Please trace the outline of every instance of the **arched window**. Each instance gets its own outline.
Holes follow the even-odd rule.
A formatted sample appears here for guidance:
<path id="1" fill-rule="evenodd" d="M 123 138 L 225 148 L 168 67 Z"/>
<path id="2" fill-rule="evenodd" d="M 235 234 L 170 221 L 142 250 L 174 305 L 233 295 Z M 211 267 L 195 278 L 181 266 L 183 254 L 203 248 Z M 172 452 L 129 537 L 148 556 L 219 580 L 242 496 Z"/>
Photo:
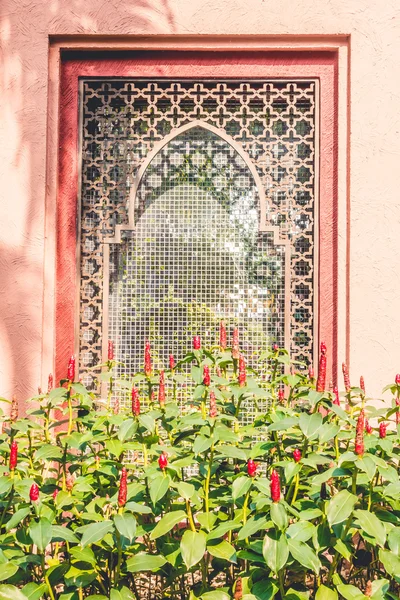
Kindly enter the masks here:
<path id="1" fill-rule="evenodd" d="M 285 278 L 286 244 L 277 240 L 277 227 L 266 227 L 264 192 L 257 172 L 243 149 L 224 133 L 206 123 L 196 122 L 176 130 L 155 147 L 138 173 L 130 200 L 128 225 L 117 228 L 116 239 L 110 240 L 108 297 L 106 301 L 108 316 L 108 337 L 114 341 L 117 360 L 125 365 L 121 372 L 134 372 L 142 367 L 145 340 L 149 338 L 158 369 L 168 364 L 168 355 L 172 352 L 178 361 L 190 346 L 192 336 L 200 333 L 205 343 L 214 344 L 220 320 L 226 321 L 229 327 L 239 326 L 244 351 L 249 360 L 273 342 L 285 346 Z"/>

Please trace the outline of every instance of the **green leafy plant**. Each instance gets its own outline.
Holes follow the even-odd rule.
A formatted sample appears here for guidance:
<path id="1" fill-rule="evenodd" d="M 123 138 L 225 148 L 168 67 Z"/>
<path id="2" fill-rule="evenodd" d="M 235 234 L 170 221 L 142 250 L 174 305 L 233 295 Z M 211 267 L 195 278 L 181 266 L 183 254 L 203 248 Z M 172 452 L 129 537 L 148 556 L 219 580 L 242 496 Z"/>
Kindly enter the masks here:
<path id="1" fill-rule="evenodd" d="M 366 398 L 364 385 L 351 388 L 346 368 L 346 389 L 340 402 L 338 393 L 325 390 L 326 350 L 323 346 L 317 382 L 311 372 L 293 372 L 287 352 L 276 347 L 259 355 L 259 372 L 246 368 L 236 330 L 231 348 L 226 348 L 226 333 L 222 325 L 220 346 L 202 350 L 200 338 L 194 338 L 194 348 L 177 365 L 172 357 L 167 371 L 153 373 L 150 344 L 146 347 L 145 370 L 129 379 L 115 380 L 112 343 L 103 369 L 109 390 L 104 401 L 75 380 L 75 360 L 69 363 L 67 378 L 59 386 L 33 398 L 26 417 L 18 418 L 15 401 L 9 417 L 3 414 L 0 441 L 0 598 L 68 600 L 96 597 L 114 600 L 173 598 L 177 600 L 339 600 L 393 600 L 399 598 L 400 570 L 400 512 L 399 441 L 400 377 L 384 390 L 392 392 L 392 405 L 378 408 Z M 176 399 L 189 396 L 191 400 L 181 407 Z"/>

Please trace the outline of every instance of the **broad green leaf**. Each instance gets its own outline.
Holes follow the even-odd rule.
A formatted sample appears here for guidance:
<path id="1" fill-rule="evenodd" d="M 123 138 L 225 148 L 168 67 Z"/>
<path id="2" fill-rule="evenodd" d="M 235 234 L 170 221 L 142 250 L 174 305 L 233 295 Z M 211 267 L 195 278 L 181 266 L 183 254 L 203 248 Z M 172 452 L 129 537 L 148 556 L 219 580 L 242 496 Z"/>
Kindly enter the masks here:
<path id="1" fill-rule="evenodd" d="M 383 524 L 376 515 L 366 510 L 355 510 L 354 515 L 357 520 L 356 522 L 360 525 L 361 529 L 369 535 L 375 538 L 380 546 L 384 548 L 386 541 L 386 530 Z"/>
<path id="2" fill-rule="evenodd" d="M 230 562 L 236 563 L 237 561 L 235 549 L 232 545 L 225 540 L 222 541 L 222 542 L 216 545 L 207 545 L 207 551 L 214 557 L 226 560 Z"/>
<path id="3" fill-rule="evenodd" d="M 0 585 L 0 600 L 27 600 L 27 598 L 20 589 L 12 585 L 3 584 L 5 585 Z"/>
<path id="4" fill-rule="evenodd" d="M 312 439 L 316 437 L 319 429 L 322 425 L 323 421 L 322 415 L 319 413 L 308 414 L 306 413 L 301 413 L 299 420 L 299 425 L 304 435 L 308 439 Z"/>
<path id="5" fill-rule="evenodd" d="M 94 567 L 96 564 L 96 557 L 92 549 L 89 547 L 82 548 L 81 546 L 75 546 L 70 549 L 70 553 L 74 560 L 74 562 L 80 562 L 87 563 Z"/>
<path id="6" fill-rule="evenodd" d="M 133 438 L 134 435 L 137 429 L 137 422 L 133 419 L 126 419 L 121 425 L 118 432 L 118 438 L 122 443 L 132 438 Z"/>
<path id="7" fill-rule="evenodd" d="M 305 543 L 298 540 L 293 539 L 289 539 L 288 542 L 289 549 L 291 554 L 295 560 L 308 569 L 310 569 L 318 575 L 321 568 L 321 563 L 319 559 L 314 550 L 313 550 Z"/>
<path id="8" fill-rule="evenodd" d="M 116 457 L 118 459 L 122 453 L 123 451 L 123 445 L 121 441 L 114 439 L 110 439 L 112 440 L 107 440 L 105 445 L 109 453 Z"/>
<path id="9" fill-rule="evenodd" d="M 10 519 L 6 524 L 6 531 L 8 531 L 21 523 L 25 518 L 31 512 L 31 508 L 30 507 L 26 507 L 18 510 L 16 512 Z"/>
<path id="10" fill-rule="evenodd" d="M 110 600 L 135 600 L 136 597 L 133 594 L 129 589 L 124 586 L 119 590 L 115 589 L 111 589 L 110 596 Z"/>
<path id="11" fill-rule="evenodd" d="M 372 585 L 371 586 L 372 590 L 372 594 L 371 598 L 374 600 L 383 600 L 387 599 L 385 594 L 389 591 L 390 582 L 386 579 L 378 579 L 380 580 L 376 580 L 372 581 Z"/>
<path id="12" fill-rule="evenodd" d="M 284 418 L 279 420 L 272 423 L 268 426 L 267 431 L 283 431 L 288 429 L 298 424 L 299 419 L 296 417 L 286 417 Z"/>
<path id="13" fill-rule="evenodd" d="M 100 522 L 91 524 L 80 528 L 80 532 L 84 532 L 83 533 L 81 541 L 81 546 L 84 547 L 98 542 L 103 539 L 107 534 L 111 532 L 114 528 L 113 522 L 109 520 Z"/>
<path id="14" fill-rule="evenodd" d="M 183 534 L 180 544 L 182 557 L 188 569 L 195 565 L 203 558 L 206 548 L 206 534 L 202 531 L 195 532 L 188 530 Z"/>
<path id="15" fill-rule="evenodd" d="M 38 522 L 36 521 L 31 522 L 29 534 L 33 542 L 38 548 L 39 552 L 43 552 L 51 541 L 52 533 L 52 528 L 51 524 L 49 520 L 45 518 L 41 518 Z"/>
<path id="16" fill-rule="evenodd" d="M 213 442 L 213 439 L 211 438 L 206 437 L 202 435 L 198 435 L 195 439 L 193 446 L 193 451 L 195 455 L 197 455 L 202 453 L 208 450 L 211 446 Z"/>
<path id="17" fill-rule="evenodd" d="M 365 455 L 361 458 L 360 458 L 357 464 L 358 468 L 366 473 L 371 480 L 375 476 L 376 470 L 376 465 L 373 459 L 368 455 Z"/>
<path id="18" fill-rule="evenodd" d="M 329 523 L 331 527 L 336 524 L 340 523 L 344 521 L 350 516 L 357 501 L 357 497 L 346 490 L 342 490 L 331 499 L 328 504 L 327 509 L 327 518 Z"/>
<path id="19" fill-rule="evenodd" d="M 241 528 L 241 523 L 237 521 L 228 521 L 220 524 L 215 528 L 211 530 L 207 537 L 208 542 L 212 540 L 220 538 L 230 531 Z"/>
<path id="20" fill-rule="evenodd" d="M 400 573 L 400 558 L 392 553 L 391 551 L 385 550 L 381 548 L 379 551 L 379 558 L 388 574 L 394 577 L 399 577 Z"/>
<path id="21" fill-rule="evenodd" d="M 314 534 L 316 530 L 314 525 L 308 521 L 300 521 L 290 525 L 287 530 L 286 533 L 289 538 L 304 542 L 308 541 Z"/>
<path id="22" fill-rule="evenodd" d="M 155 555 L 151 555 L 146 553 L 138 553 L 138 554 L 128 559 L 127 562 L 126 567 L 128 571 L 133 573 L 145 571 L 156 571 L 162 567 L 167 561 L 163 556 L 159 554 Z"/>
<path id="23" fill-rule="evenodd" d="M 388 542 L 390 550 L 397 556 L 400 556 L 400 528 L 396 527 L 389 532 L 388 538 Z"/>
<path id="24" fill-rule="evenodd" d="M 282 503 L 278 502 L 279 503 L 272 503 L 270 511 L 271 518 L 274 524 L 282 531 L 286 529 L 288 525 L 288 516 L 285 508 Z"/>
<path id="25" fill-rule="evenodd" d="M 179 510 L 177 511 L 173 511 L 163 516 L 156 526 L 152 531 L 150 535 L 150 539 L 154 540 L 164 535 L 170 531 L 173 527 L 183 520 L 187 519 L 187 515 L 185 511 Z"/>
<path id="26" fill-rule="evenodd" d="M 226 592 L 222 590 L 215 590 L 213 591 L 204 593 L 201 597 L 201 600 L 231 600 L 231 596 Z"/>
<path id="27" fill-rule="evenodd" d="M 248 492 L 252 484 L 251 478 L 247 476 L 240 476 L 233 481 L 232 488 L 232 496 L 234 501 L 243 496 Z"/>
<path id="28" fill-rule="evenodd" d="M 235 446 L 223 445 L 219 445 L 221 446 L 218 446 L 217 450 L 220 455 L 225 456 L 231 458 L 235 458 L 241 460 L 247 460 L 247 456 L 245 451 Z"/>
<path id="29" fill-rule="evenodd" d="M 258 531 L 266 528 L 267 518 L 264 516 L 259 514 L 254 516 L 249 519 L 246 523 L 240 530 L 238 533 L 238 541 L 245 539 L 249 537 Z"/>
<path id="30" fill-rule="evenodd" d="M 336 590 L 329 588 L 328 587 L 324 585 L 320 585 L 317 591 L 315 598 L 315 600 L 338 600 L 338 594 Z"/>
<path id="31" fill-rule="evenodd" d="M 155 505 L 167 492 L 169 488 L 169 478 L 161 474 L 152 480 L 149 485 L 149 489 L 150 495 L 153 505 Z"/>
<path id="32" fill-rule="evenodd" d="M 17 573 L 19 566 L 11 562 L 7 562 L 7 563 L 1 565 L 0 570 L 0 581 L 4 581 L 8 579 Z"/>
<path id="33" fill-rule="evenodd" d="M 59 541 L 59 540 L 71 542 L 79 542 L 78 537 L 67 527 L 56 525 L 52 525 L 51 531 L 52 541 Z"/>
<path id="34" fill-rule="evenodd" d="M 12 486 L 12 482 L 10 478 L 8 477 L 2 476 L 4 477 L 0 477 L 0 496 L 1 496 L 9 492 Z"/>
<path id="35" fill-rule="evenodd" d="M 125 513 L 115 515 L 114 520 L 115 526 L 119 533 L 126 538 L 131 542 L 135 539 L 136 529 L 137 524 L 136 519 L 133 514 L 125 512 Z"/>
<path id="36" fill-rule="evenodd" d="M 67 586 L 74 586 L 80 588 L 86 587 L 88 585 L 93 582 L 97 575 L 95 570 L 91 569 L 86 569 L 88 570 L 81 569 L 74 565 L 72 565 L 69 569 L 65 575 L 65 582 Z"/>
<path id="37" fill-rule="evenodd" d="M 192 484 L 184 482 L 180 482 L 177 487 L 177 489 L 179 493 L 185 500 L 189 500 L 193 495 L 195 491 L 195 487 Z"/>
<path id="38" fill-rule="evenodd" d="M 139 416 L 139 423 L 149 432 L 153 432 L 155 427 L 155 420 L 151 415 L 147 414 L 143 414 Z"/>
<path id="39" fill-rule="evenodd" d="M 321 444 L 328 442 L 333 439 L 337 435 L 340 430 L 340 426 L 330 423 L 325 423 L 319 428 L 318 433 L 319 440 Z"/>
<path id="40" fill-rule="evenodd" d="M 62 457 L 62 449 L 56 445 L 50 444 L 45 444 L 38 449 L 35 453 L 35 460 L 42 460 L 57 459 Z"/>
<path id="41" fill-rule="evenodd" d="M 337 539 L 334 545 L 334 549 L 341 554 L 344 558 L 350 562 L 352 554 L 351 549 L 349 549 L 345 542 L 341 541 L 343 540 Z"/>
<path id="42" fill-rule="evenodd" d="M 286 564 L 289 554 L 289 549 L 287 540 L 284 535 L 278 535 L 274 532 L 265 535 L 263 543 L 263 555 L 266 563 L 273 573 L 277 573 Z"/>
<path id="43" fill-rule="evenodd" d="M 276 595 L 278 591 L 278 587 L 274 580 L 268 579 L 263 578 L 262 580 L 258 581 L 252 586 L 251 591 L 255 596 L 259 600 L 272 600 Z"/>
<path id="44" fill-rule="evenodd" d="M 25 596 L 29 600 L 39 600 L 46 594 L 48 589 L 46 583 L 39 584 L 32 582 L 25 585 L 21 590 Z"/>
<path id="45" fill-rule="evenodd" d="M 337 589 L 342 596 L 346 599 L 344 600 L 365 600 L 365 596 L 364 595 L 359 589 L 352 585 L 338 584 Z"/>

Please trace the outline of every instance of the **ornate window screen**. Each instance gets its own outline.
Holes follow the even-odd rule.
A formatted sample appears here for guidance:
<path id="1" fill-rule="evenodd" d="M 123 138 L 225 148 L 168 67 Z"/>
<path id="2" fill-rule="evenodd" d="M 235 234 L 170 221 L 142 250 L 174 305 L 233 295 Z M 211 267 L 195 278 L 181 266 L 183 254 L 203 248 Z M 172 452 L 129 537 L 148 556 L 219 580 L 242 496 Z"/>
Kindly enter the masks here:
<path id="1" fill-rule="evenodd" d="M 161 364 L 166 362 L 165 352 L 178 353 L 188 346 L 191 335 L 199 332 L 213 340 L 220 317 L 242 328 L 248 356 L 270 341 L 290 342 L 292 357 L 306 361 L 312 359 L 312 341 L 315 322 L 315 222 L 317 81 L 269 81 L 259 82 L 86 80 L 82 82 L 81 298 L 81 372 L 100 362 L 105 329 L 117 343 L 119 356 L 131 371 L 141 367 L 144 338 L 151 337 Z M 86 383 L 90 385 L 95 372 L 85 374 Z M 108 314 L 102 313 L 105 296 Z M 110 272 L 110 287 L 104 273 Z"/>

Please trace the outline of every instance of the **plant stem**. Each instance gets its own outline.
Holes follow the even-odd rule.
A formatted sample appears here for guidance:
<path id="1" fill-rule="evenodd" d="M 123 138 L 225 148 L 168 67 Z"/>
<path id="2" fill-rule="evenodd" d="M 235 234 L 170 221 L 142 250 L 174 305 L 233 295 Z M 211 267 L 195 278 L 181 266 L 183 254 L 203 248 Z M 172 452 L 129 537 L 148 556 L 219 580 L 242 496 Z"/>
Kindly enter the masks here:
<path id="1" fill-rule="evenodd" d="M 299 488 L 300 479 L 299 474 L 298 472 L 295 476 L 295 482 L 293 496 L 290 504 L 293 506 L 296 500 Z"/>
<path id="2" fill-rule="evenodd" d="M 280 589 L 281 600 L 284 600 L 285 595 L 284 582 L 284 574 L 282 570 L 282 569 L 278 571 L 279 591 Z"/>
<path id="3" fill-rule="evenodd" d="M 186 500 L 186 506 L 189 522 L 191 529 L 194 532 L 196 532 L 196 529 L 192 514 L 191 508 L 189 500 Z"/>

